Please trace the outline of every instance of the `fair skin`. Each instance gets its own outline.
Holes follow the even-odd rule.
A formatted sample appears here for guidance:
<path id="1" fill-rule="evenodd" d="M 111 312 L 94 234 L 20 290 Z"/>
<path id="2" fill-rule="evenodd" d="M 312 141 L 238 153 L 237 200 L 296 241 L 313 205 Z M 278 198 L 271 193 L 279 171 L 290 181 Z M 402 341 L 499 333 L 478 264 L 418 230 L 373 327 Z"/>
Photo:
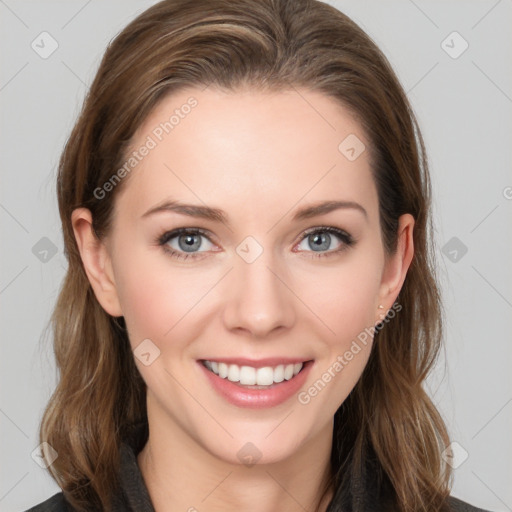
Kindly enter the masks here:
<path id="1" fill-rule="evenodd" d="M 249 90 L 226 94 L 211 87 L 205 90 L 190 89 L 164 98 L 135 134 L 133 148 L 140 148 L 152 131 L 193 94 L 199 103 L 133 170 L 116 199 L 112 231 L 101 243 L 92 235 L 90 211 L 80 208 L 73 211 L 72 222 L 86 272 L 99 302 L 111 316 L 124 316 L 133 350 L 148 337 L 161 353 L 148 367 L 134 359 L 147 385 L 149 440 L 137 459 L 156 512 L 245 510 L 253 512 L 314 510 L 325 511 L 332 492 L 319 504 L 319 490 L 328 476 L 334 414 L 359 379 L 369 357 L 372 340 L 307 404 L 299 403 L 296 396 L 279 405 L 262 409 L 239 408 L 229 403 L 207 384 L 195 361 L 216 356 L 262 357 L 289 356 L 315 360 L 303 390 L 310 388 L 365 329 L 374 326 L 397 299 L 413 255 L 412 233 L 415 220 L 407 214 L 400 217 L 398 250 L 387 256 L 381 241 L 377 193 L 369 167 L 368 150 L 351 162 L 338 149 L 339 143 L 353 133 L 369 148 L 369 142 L 358 123 L 333 99 L 306 90 L 270 93 Z M 172 258 L 155 240 L 164 233 L 181 227 L 202 228 L 209 236 L 197 235 L 202 245 L 185 259 Z M 182 202 L 222 209 L 228 220 L 224 223 L 168 211 L 142 217 L 146 211 L 168 198 Z M 297 209 L 323 201 L 353 201 L 365 209 L 346 207 L 301 220 L 292 220 Z M 328 247 L 318 252 L 306 229 L 330 226 L 346 231 L 356 240 L 352 246 L 331 232 Z M 264 252 L 249 264 L 235 250 L 248 235 L 255 239 Z M 251 468 L 241 463 L 236 453 L 249 441 L 261 451 L 261 458 Z M 178 236 L 166 242 L 168 247 L 185 254 Z"/>

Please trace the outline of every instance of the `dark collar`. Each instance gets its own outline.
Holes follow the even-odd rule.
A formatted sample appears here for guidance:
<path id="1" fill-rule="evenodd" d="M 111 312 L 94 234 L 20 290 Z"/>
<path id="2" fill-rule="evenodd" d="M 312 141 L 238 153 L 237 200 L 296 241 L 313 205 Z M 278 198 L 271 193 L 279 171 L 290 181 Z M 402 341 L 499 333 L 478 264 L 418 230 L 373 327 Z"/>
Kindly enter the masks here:
<path id="1" fill-rule="evenodd" d="M 125 437 L 125 441 L 121 443 L 120 452 L 120 468 L 119 472 L 120 482 L 120 488 L 119 492 L 115 497 L 113 510 L 116 512 L 155 512 L 146 486 L 137 462 L 137 456 L 144 446 L 148 437 L 148 427 L 146 422 L 136 424 L 130 429 Z"/>

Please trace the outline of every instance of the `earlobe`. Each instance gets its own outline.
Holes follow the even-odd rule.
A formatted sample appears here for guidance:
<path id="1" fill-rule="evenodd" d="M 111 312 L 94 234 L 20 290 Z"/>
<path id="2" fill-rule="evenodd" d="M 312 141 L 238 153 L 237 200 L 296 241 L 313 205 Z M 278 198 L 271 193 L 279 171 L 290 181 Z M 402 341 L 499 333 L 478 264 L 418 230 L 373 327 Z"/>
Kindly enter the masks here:
<path id="1" fill-rule="evenodd" d="M 390 255 L 387 259 L 381 281 L 380 294 L 378 298 L 378 304 L 384 305 L 384 308 L 380 308 L 379 314 L 389 310 L 395 301 L 403 285 L 414 254 L 413 232 L 415 220 L 411 214 L 405 214 L 399 217 L 399 221 L 397 248 L 394 254 Z"/>
<path id="2" fill-rule="evenodd" d="M 77 208 L 72 213 L 71 220 L 74 233 L 85 271 L 96 297 L 103 308 L 109 314 L 116 317 L 123 315 L 118 298 L 117 290 L 112 269 L 111 259 L 106 246 L 104 242 L 99 240 L 94 232 L 92 225 L 92 216 L 90 210 L 83 208 Z"/>

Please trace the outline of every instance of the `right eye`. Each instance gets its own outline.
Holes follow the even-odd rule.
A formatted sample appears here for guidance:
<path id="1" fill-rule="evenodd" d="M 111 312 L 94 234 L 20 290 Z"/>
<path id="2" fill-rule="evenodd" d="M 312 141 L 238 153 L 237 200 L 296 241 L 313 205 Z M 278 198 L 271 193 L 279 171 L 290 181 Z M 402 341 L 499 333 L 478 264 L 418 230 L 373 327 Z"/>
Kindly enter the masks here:
<path id="1" fill-rule="evenodd" d="M 196 228 L 178 228 L 164 233 L 157 238 L 157 243 L 163 247 L 164 251 L 168 253 L 172 257 L 180 259 L 186 259 L 190 256 L 193 258 L 197 258 L 196 253 L 205 252 L 211 248 L 207 247 L 205 251 L 198 251 L 205 245 L 202 239 L 207 239 L 207 243 L 212 244 L 207 235 L 206 231 Z"/>

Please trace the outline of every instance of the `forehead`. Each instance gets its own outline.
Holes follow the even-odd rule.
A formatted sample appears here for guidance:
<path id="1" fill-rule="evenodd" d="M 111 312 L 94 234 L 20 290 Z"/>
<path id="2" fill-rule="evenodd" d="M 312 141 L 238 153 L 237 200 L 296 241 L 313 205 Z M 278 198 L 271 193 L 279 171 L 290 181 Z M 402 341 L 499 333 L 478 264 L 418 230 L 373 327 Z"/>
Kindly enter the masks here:
<path id="1" fill-rule="evenodd" d="M 283 92 L 264 92 L 249 90 L 229 93 L 210 87 L 204 90 L 190 89 L 170 95 L 162 100 L 139 128 L 133 139 L 131 150 L 139 153 L 137 162 L 116 201 L 116 210 L 129 206 L 130 215 L 139 216 L 148 208 L 168 197 L 195 203 L 206 203 L 229 210 L 229 206 L 259 215 L 268 208 L 290 208 L 296 203 L 330 199 L 361 200 L 370 211 L 376 196 L 369 165 L 368 141 L 360 125 L 340 103 L 320 93 L 296 89 Z"/>

